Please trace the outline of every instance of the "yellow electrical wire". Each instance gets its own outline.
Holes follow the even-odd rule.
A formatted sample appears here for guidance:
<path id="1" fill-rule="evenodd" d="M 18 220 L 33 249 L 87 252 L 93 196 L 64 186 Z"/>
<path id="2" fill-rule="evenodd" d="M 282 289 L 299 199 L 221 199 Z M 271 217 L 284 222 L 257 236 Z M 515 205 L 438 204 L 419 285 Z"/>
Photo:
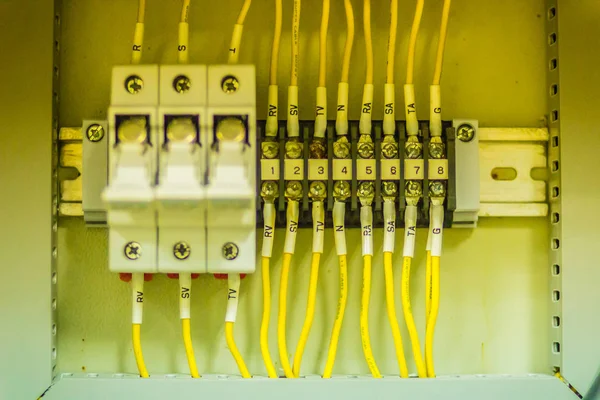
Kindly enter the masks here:
<path id="1" fill-rule="evenodd" d="M 243 378 L 252 378 L 241 355 L 236 345 L 234 338 L 233 332 L 234 322 L 225 322 L 225 332 L 226 342 L 229 349 L 236 363 Z"/>
<path id="2" fill-rule="evenodd" d="M 300 377 L 300 368 L 303 354 L 313 322 L 315 310 L 320 259 L 321 253 L 312 253 L 311 268 L 310 274 L 308 298 L 305 319 L 294 357 L 293 364 L 293 373 L 295 377 Z"/>
<path id="3" fill-rule="evenodd" d="M 263 295 L 263 312 L 260 333 L 260 346 L 262 355 L 268 374 L 269 378 L 277 378 L 278 376 L 272 361 L 269 350 L 268 340 L 268 336 L 270 317 L 271 300 L 270 285 L 270 257 L 262 257 L 262 273 Z"/>
<path id="4" fill-rule="evenodd" d="M 393 262 L 393 252 L 384 252 L 384 268 L 386 297 L 386 301 L 388 317 L 391 327 L 399 370 L 399 375 L 403 378 L 408 378 L 408 371 L 406 359 L 403 348 L 402 340 L 396 313 L 394 294 Z"/>
<path id="5" fill-rule="evenodd" d="M 189 367 L 192 378 L 200 378 L 196 362 L 192 342 L 191 333 L 190 318 L 185 318 L 180 321 L 182 321 L 182 331 L 184 346 Z"/>
<path id="6" fill-rule="evenodd" d="M 377 366 L 372 353 L 369 330 L 369 308 L 370 296 L 372 255 L 363 255 L 363 282 L 361 303 L 360 316 L 360 328 L 363 352 L 368 366 L 373 378 L 382 378 L 381 374 Z"/>
<path id="7" fill-rule="evenodd" d="M 434 256 L 431 259 L 431 281 L 432 291 L 431 308 L 427 323 L 425 342 L 425 354 L 427 374 L 428 377 L 435 377 L 433 353 L 434 334 L 436 322 L 438 314 L 440 301 L 440 257 Z"/>
<path id="8" fill-rule="evenodd" d="M 340 294 L 338 304 L 337 313 L 332 332 L 329 346 L 328 355 L 325 368 L 323 375 L 323 378 L 331 378 L 336 356 L 339 338 L 343 322 L 347 302 L 348 290 L 348 282 L 347 259 L 346 255 L 339 255 L 339 272 Z"/>
<path id="9" fill-rule="evenodd" d="M 138 5 L 138 11 L 137 22 L 140 23 L 144 23 L 145 19 L 146 0 L 139 0 Z"/>
<path id="10" fill-rule="evenodd" d="M 284 253 L 281 274 L 279 298 L 278 329 L 277 328 L 278 336 L 278 346 L 280 359 L 282 367 L 287 378 L 294 378 L 294 374 L 289 361 L 289 356 L 287 351 L 286 336 L 286 323 L 287 301 L 287 292 L 289 272 L 293 254 L 289 253 Z"/>
<path id="11" fill-rule="evenodd" d="M 397 35 L 398 5 L 398 0 L 391 0 L 390 7 L 390 23 L 389 40 L 388 47 L 386 77 L 386 83 L 390 84 L 394 84 L 395 60 L 396 43 Z"/>
<path id="12" fill-rule="evenodd" d="M 426 284 L 426 297 L 425 301 L 426 309 L 426 324 L 428 323 L 431 307 L 432 290 L 431 273 L 431 267 L 432 269 L 431 260 L 431 251 L 427 249 L 426 254 L 426 274 L 425 278 Z"/>
<path id="13" fill-rule="evenodd" d="M 238 18 L 236 24 L 239 25 L 243 25 L 246 17 L 251 5 L 251 0 L 245 0 L 238 16 Z"/>
<path id="14" fill-rule="evenodd" d="M 364 0 L 363 7 L 363 16 L 364 34 L 365 42 L 366 64 L 366 73 L 365 84 L 373 84 L 374 67 L 373 66 L 373 47 L 372 43 L 371 20 L 371 4 L 370 0 Z"/>
<path id="15" fill-rule="evenodd" d="M 351 0 L 344 0 L 344 4 L 347 23 L 347 35 L 344 49 L 343 58 L 341 77 L 340 81 L 347 83 L 349 79 L 349 73 L 351 57 L 355 31 L 355 26 L 353 10 Z"/>
<path id="16" fill-rule="evenodd" d="M 270 85 L 277 85 L 277 76 L 278 68 L 279 52 L 281 35 L 282 25 L 282 0 L 275 0 L 275 15 L 276 13 L 275 22 L 274 33 L 270 65 Z"/>
<path id="17" fill-rule="evenodd" d="M 181 17 L 181 22 L 187 23 L 188 22 L 189 14 L 190 0 L 183 0 L 182 10 Z"/>
<path id="18" fill-rule="evenodd" d="M 416 44 L 421 20 L 423 12 L 424 4 L 424 0 L 417 0 L 417 4 L 410 35 L 409 44 L 408 54 L 407 73 L 406 84 L 413 84 L 414 76 L 414 64 L 415 60 Z"/>
<path id="19" fill-rule="evenodd" d="M 318 87 L 326 87 L 327 63 L 327 39 L 328 25 L 330 9 L 330 0 L 323 0 L 322 7 L 322 16 L 320 29 L 319 44 L 319 64 Z"/>
<path id="20" fill-rule="evenodd" d="M 148 378 L 149 376 L 144 360 L 142 351 L 141 342 L 141 324 L 132 324 L 132 331 L 133 347 L 134 355 L 140 376 L 143 378 Z"/>
<path id="21" fill-rule="evenodd" d="M 298 86 L 298 79 L 299 57 L 299 28 L 300 24 L 301 4 L 301 0 L 294 0 L 293 7 L 294 5 L 293 14 L 292 37 L 292 58 L 291 73 L 290 86 Z"/>
<path id="22" fill-rule="evenodd" d="M 403 260 L 401 284 L 402 290 L 402 303 L 405 320 L 411 341 L 413 354 L 414 356 L 418 375 L 421 379 L 427 377 L 427 369 L 421 353 L 421 349 L 418 334 L 412 313 L 410 297 L 410 275 L 412 258 L 404 256 Z"/>
<path id="23" fill-rule="evenodd" d="M 452 0 L 444 0 L 441 24 L 440 29 L 440 36 L 438 42 L 436 61 L 434 74 L 433 85 L 439 85 L 441 81 L 442 70 L 445 45 L 447 35 L 447 31 L 451 1 Z"/>

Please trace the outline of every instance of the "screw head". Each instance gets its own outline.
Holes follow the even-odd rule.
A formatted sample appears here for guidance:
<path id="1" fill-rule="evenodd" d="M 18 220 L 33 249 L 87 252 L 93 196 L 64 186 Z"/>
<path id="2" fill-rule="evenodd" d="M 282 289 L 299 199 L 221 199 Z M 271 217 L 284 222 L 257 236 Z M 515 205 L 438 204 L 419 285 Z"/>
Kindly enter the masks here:
<path id="1" fill-rule="evenodd" d="M 191 82 L 190 78 L 184 75 L 179 75 L 174 79 L 173 83 L 173 87 L 176 92 L 181 94 L 186 92 L 190 90 L 191 86 Z"/>
<path id="2" fill-rule="evenodd" d="M 232 76 L 226 76 L 222 81 L 222 85 L 221 85 L 223 92 L 227 94 L 231 94 L 236 93 L 239 88 L 239 82 L 236 77 Z"/>
<path id="3" fill-rule="evenodd" d="M 231 242 L 226 242 L 222 247 L 222 253 L 223 257 L 227 260 L 233 260 L 237 258 L 239 254 L 239 248 L 235 243 Z"/>
<path id="4" fill-rule="evenodd" d="M 298 201 L 301 200 L 303 193 L 303 189 L 302 184 L 298 181 L 290 181 L 286 183 L 286 188 L 285 195 L 286 199 Z"/>
<path id="5" fill-rule="evenodd" d="M 357 195 L 361 201 L 361 204 L 366 205 L 370 204 L 373 201 L 375 193 L 374 182 L 370 181 L 362 181 L 358 186 L 357 191 Z"/>
<path id="6" fill-rule="evenodd" d="M 103 139 L 105 133 L 104 130 L 103 126 L 102 126 L 98 124 L 93 124 L 88 127 L 86 131 L 86 135 L 87 139 L 91 142 L 98 142 Z"/>
<path id="7" fill-rule="evenodd" d="M 445 151 L 445 147 L 444 143 L 431 141 L 429 144 L 429 154 L 431 158 L 435 159 L 439 159 L 443 158 Z"/>
<path id="8" fill-rule="evenodd" d="M 446 192 L 445 184 L 441 181 L 430 181 L 429 184 L 429 191 L 430 197 L 444 197 Z"/>
<path id="9" fill-rule="evenodd" d="M 310 183 L 309 194 L 309 198 L 310 198 L 316 201 L 320 201 L 324 200 L 326 196 L 327 190 L 325 183 L 321 181 L 314 181 Z"/>
<path id="10" fill-rule="evenodd" d="M 327 153 L 325 145 L 324 140 L 319 138 L 314 138 L 312 142 L 311 142 L 309 146 L 309 150 L 310 158 L 317 159 L 322 159 L 326 158 L 326 153 Z"/>
<path id="11" fill-rule="evenodd" d="M 142 254 L 142 250 L 141 245 L 137 242 L 133 241 L 129 241 L 124 247 L 124 255 L 130 260 L 136 260 L 140 258 Z"/>
<path id="12" fill-rule="evenodd" d="M 261 198 L 262 196 L 265 201 L 271 201 L 271 202 L 276 198 L 278 197 L 278 188 L 276 182 L 272 181 L 264 181 L 261 186 Z"/>
<path id="13" fill-rule="evenodd" d="M 463 124 L 458 127 L 457 132 L 456 134 L 457 138 L 463 142 L 469 142 L 473 139 L 475 134 L 475 130 L 473 126 L 469 124 Z"/>
<path id="14" fill-rule="evenodd" d="M 126 79 L 125 84 L 125 88 L 129 94 L 138 94 L 143 88 L 144 83 L 141 77 L 140 77 L 136 75 L 132 75 L 127 78 Z"/>
<path id="15" fill-rule="evenodd" d="M 273 159 L 278 157 L 279 151 L 279 143 L 271 139 L 264 139 L 266 140 L 261 143 L 261 151 L 264 158 L 269 159 Z"/>
<path id="16" fill-rule="evenodd" d="M 405 191 L 406 197 L 421 197 L 422 193 L 422 183 L 419 181 L 410 180 L 405 182 Z"/>
<path id="17" fill-rule="evenodd" d="M 346 136 L 339 136 L 337 140 L 333 144 L 333 151 L 335 158 L 342 159 L 349 158 L 350 154 L 350 144 Z"/>
<path id="18" fill-rule="evenodd" d="M 333 190 L 333 195 L 334 199 L 338 201 L 342 201 L 342 202 L 346 200 L 350 197 L 351 193 L 350 183 L 347 181 L 337 181 L 334 183 Z"/>
<path id="19" fill-rule="evenodd" d="M 382 195 L 386 197 L 396 197 L 397 193 L 397 186 L 395 182 L 391 181 L 385 181 L 383 182 L 382 183 Z"/>
<path id="20" fill-rule="evenodd" d="M 393 136 L 389 135 L 385 135 L 383 139 L 382 144 L 382 148 L 381 148 L 383 156 L 388 159 L 392 159 L 397 157 L 398 155 L 398 145 Z"/>
<path id="21" fill-rule="evenodd" d="M 289 139 L 285 144 L 285 154 L 286 158 L 291 159 L 297 159 L 301 157 L 303 152 L 303 147 L 302 143 L 301 143 L 295 139 Z"/>
<path id="22" fill-rule="evenodd" d="M 374 152 L 374 145 L 370 135 L 361 135 L 358 142 L 357 151 L 359 156 L 364 159 L 369 159 L 373 158 Z"/>
<path id="23" fill-rule="evenodd" d="M 190 256 L 191 252 L 191 248 L 189 244 L 187 242 L 183 241 L 178 241 L 173 247 L 173 254 L 177 260 L 184 260 L 188 258 Z"/>
<path id="24" fill-rule="evenodd" d="M 416 137 L 412 136 L 407 139 L 405 146 L 405 157 L 409 159 L 419 159 L 422 155 L 423 147 L 422 143 L 420 143 Z"/>

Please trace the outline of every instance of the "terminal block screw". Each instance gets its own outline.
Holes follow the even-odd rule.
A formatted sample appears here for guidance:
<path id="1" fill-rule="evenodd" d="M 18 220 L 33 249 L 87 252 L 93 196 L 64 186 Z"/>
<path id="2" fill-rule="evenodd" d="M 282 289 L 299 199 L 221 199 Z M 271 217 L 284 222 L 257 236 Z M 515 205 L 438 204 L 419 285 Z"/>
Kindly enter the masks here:
<path id="1" fill-rule="evenodd" d="M 315 201 L 321 201 L 325 199 L 327 194 L 327 189 L 325 183 L 321 181 L 314 181 L 310 183 L 309 193 L 309 197 Z"/>
<path id="2" fill-rule="evenodd" d="M 350 185 L 348 181 L 337 181 L 334 183 L 333 192 L 333 196 L 336 201 L 340 201 L 343 202 L 349 198 L 351 194 L 350 191 Z"/>
<path id="3" fill-rule="evenodd" d="M 319 138 L 314 138 L 310 144 L 309 146 L 309 150 L 310 158 L 317 159 L 323 159 L 327 157 L 326 153 L 327 153 L 325 144 L 323 139 Z"/>
<path id="4" fill-rule="evenodd" d="M 375 192 L 374 183 L 371 181 L 365 181 L 358 184 L 357 195 L 363 205 L 367 205 L 371 204 L 374 198 Z"/>
<path id="5" fill-rule="evenodd" d="M 385 135 L 382 142 L 382 153 L 385 158 L 390 159 L 397 158 L 398 154 L 398 145 L 393 136 L 391 135 Z"/>
<path id="6" fill-rule="evenodd" d="M 93 124 L 88 127 L 86 131 L 86 135 L 87 139 L 91 142 L 98 142 L 103 139 L 104 135 L 105 134 L 104 129 L 101 125 L 97 124 Z"/>
<path id="7" fill-rule="evenodd" d="M 143 83 L 144 85 L 142 78 L 136 75 L 131 75 L 126 79 L 125 83 L 125 87 L 129 94 L 136 94 L 140 92 L 143 88 Z"/>
<path id="8" fill-rule="evenodd" d="M 416 159 L 421 158 L 423 148 L 422 143 L 419 142 L 417 137 L 413 136 L 409 136 L 407 140 L 405 147 L 405 157 L 409 159 Z"/>
<path id="9" fill-rule="evenodd" d="M 236 259 L 239 254 L 239 248 L 235 243 L 231 242 L 226 242 L 222 247 L 222 251 L 223 257 L 227 260 L 232 260 Z"/>
<path id="10" fill-rule="evenodd" d="M 360 135 L 358 143 L 357 151 L 359 156 L 364 159 L 369 159 L 373 158 L 374 152 L 374 145 L 372 139 L 370 135 Z"/>
<path id="11" fill-rule="evenodd" d="M 473 126 L 469 124 L 463 124 L 458 127 L 456 135 L 458 139 L 464 142 L 469 142 L 473 139 L 475 134 L 475 130 Z"/>
<path id="12" fill-rule="evenodd" d="M 174 88 L 176 92 L 181 94 L 187 92 L 191 87 L 191 82 L 190 78 L 184 75 L 179 75 L 174 79 L 173 84 L 173 88 Z"/>
<path id="13" fill-rule="evenodd" d="M 430 197 L 445 197 L 446 191 L 446 189 L 444 183 L 440 181 L 430 181 L 429 184 L 429 191 Z"/>
<path id="14" fill-rule="evenodd" d="M 445 151 L 445 146 L 444 144 L 439 137 L 433 137 L 435 138 L 431 138 L 431 140 L 429 144 L 429 154 L 431 158 L 436 159 L 440 159 L 444 157 Z"/>
<path id="15" fill-rule="evenodd" d="M 349 158 L 350 154 L 350 144 L 346 136 L 344 135 L 345 136 L 340 136 L 333 144 L 333 148 L 334 156 L 339 159 L 344 159 Z"/>
<path id="16" fill-rule="evenodd" d="M 138 242 L 132 241 L 126 244 L 124 248 L 124 253 L 126 257 L 130 260 L 136 260 L 140 258 L 142 254 L 142 250 L 141 246 Z"/>
<path id="17" fill-rule="evenodd" d="M 301 157 L 303 152 L 303 145 L 296 139 L 289 139 L 285 144 L 285 154 L 286 158 L 291 159 L 297 159 Z"/>
<path id="18" fill-rule="evenodd" d="M 176 243 L 173 247 L 173 254 L 177 260 L 184 260 L 188 258 L 190 256 L 191 252 L 191 248 L 188 243 L 184 242 L 185 241 L 181 241 Z"/>
<path id="19" fill-rule="evenodd" d="M 406 197 L 421 197 L 422 195 L 422 183 L 419 181 L 410 180 L 405 183 L 405 193 Z"/>
<path id="20" fill-rule="evenodd" d="M 265 139 L 261 144 L 261 148 L 262 154 L 265 159 L 274 159 L 278 157 L 279 151 L 279 143 L 269 138 Z"/>
<path id="21" fill-rule="evenodd" d="M 268 201 L 273 202 L 278 196 L 278 189 L 277 184 L 273 181 L 266 181 L 262 183 L 261 190 L 261 196 L 267 203 Z"/>
<path id="22" fill-rule="evenodd" d="M 382 195 L 385 197 L 395 198 L 397 195 L 397 186 L 395 182 L 389 181 L 385 181 L 383 182 L 382 183 Z"/>
<path id="23" fill-rule="evenodd" d="M 232 76 L 226 76 L 222 81 L 222 90 L 227 94 L 232 94 L 236 92 L 239 88 L 239 82 L 236 77 Z"/>
<path id="24" fill-rule="evenodd" d="M 302 184 L 298 181 L 289 181 L 286 185 L 285 197 L 289 200 L 299 201 L 302 199 L 303 193 L 303 189 Z"/>

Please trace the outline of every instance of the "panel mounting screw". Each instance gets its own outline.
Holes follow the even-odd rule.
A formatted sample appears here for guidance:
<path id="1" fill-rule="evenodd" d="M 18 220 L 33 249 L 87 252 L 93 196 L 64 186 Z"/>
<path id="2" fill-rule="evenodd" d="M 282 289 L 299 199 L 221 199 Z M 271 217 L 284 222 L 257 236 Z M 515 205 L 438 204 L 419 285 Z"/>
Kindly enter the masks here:
<path id="1" fill-rule="evenodd" d="M 86 131 L 86 135 L 87 139 L 91 142 L 98 142 L 103 139 L 104 135 L 104 127 L 99 124 L 93 124 L 88 127 Z"/>
<path id="2" fill-rule="evenodd" d="M 232 94 L 236 92 L 239 88 L 239 82 L 236 77 L 232 76 L 226 76 L 222 81 L 222 89 L 224 93 L 228 94 Z"/>
<path id="3" fill-rule="evenodd" d="M 223 257 L 227 260 L 232 260 L 236 259 L 239 253 L 239 249 L 237 245 L 235 243 L 231 242 L 226 242 L 222 247 L 222 251 Z"/>
<path id="4" fill-rule="evenodd" d="M 473 139 L 475 134 L 475 130 L 473 126 L 469 124 L 463 124 L 458 127 L 456 135 L 457 135 L 458 139 L 462 141 L 463 142 L 469 142 Z"/>
<path id="5" fill-rule="evenodd" d="M 173 88 L 174 88 L 176 92 L 181 94 L 187 92 L 191 87 L 191 79 L 184 75 L 179 75 L 174 79 L 173 84 Z"/>
<path id="6" fill-rule="evenodd" d="M 131 75 L 126 79 L 125 83 L 125 87 L 129 94 L 136 94 L 140 92 L 143 88 L 144 83 L 143 82 L 142 78 L 136 75 Z"/>
<path id="7" fill-rule="evenodd" d="M 124 253 L 126 257 L 130 260 L 136 260 L 140 258 L 142 254 L 142 250 L 141 246 L 138 242 L 132 241 L 125 244 L 124 249 Z"/>
<path id="8" fill-rule="evenodd" d="M 188 258 L 190 256 L 191 252 L 191 248 L 187 242 L 183 241 L 178 241 L 173 247 L 173 254 L 177 260 L 184 260 Z"/>

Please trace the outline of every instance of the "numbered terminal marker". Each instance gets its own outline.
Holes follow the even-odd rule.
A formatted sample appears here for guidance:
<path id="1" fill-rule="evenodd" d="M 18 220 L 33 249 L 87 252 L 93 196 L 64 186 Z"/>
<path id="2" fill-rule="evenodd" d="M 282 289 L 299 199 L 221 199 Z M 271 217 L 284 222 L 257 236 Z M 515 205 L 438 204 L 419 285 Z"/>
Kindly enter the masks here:
<path id="1" fill-rule="evenodd" d="M 265 159 L 261 159 L 261 180 L 275 180 L 275 181 L 280 179 L 280 161 L 276 159 L 275 160 Z"/>
<path id="2" fill-rule="evenodd" d="M 352 180 L 352 159 L 333 159 L 333 180 Z"/>
<path id="3" fill-rule="evenodd" d="M 376 159 L 357 159 L 357 179 L 360 180 L 372 181 L 376 180 Z"/>
<path id="4" fill-rule="evenodd" d="M 400 159 L 381 159 L 381 180 L 400 180 Z"/>
<path id="5" fill-rule="evenodd" d="M 328 164 L 328 159 L 308 159 L 308 180 L 327 180 L 329 175 Z"/>
<path id="6" fill-rule="evenodd" d="M 424 159 L 404 159 L 404 178 L 407 180 L 424 180 Z"/>
<path id="7" fill-rule="evenodd" d="M 304 180 L 304 160 L 300 159 L 285 159 L 284 162 L 284 176 L 285 180 Z"/>
<path id="8" fill-rule="evenodd" d="M 448 180 L 448 159 L 430 159 L 428 162 L 429 167 L 428 174 L 428 179 L 433 180 Z"/>

